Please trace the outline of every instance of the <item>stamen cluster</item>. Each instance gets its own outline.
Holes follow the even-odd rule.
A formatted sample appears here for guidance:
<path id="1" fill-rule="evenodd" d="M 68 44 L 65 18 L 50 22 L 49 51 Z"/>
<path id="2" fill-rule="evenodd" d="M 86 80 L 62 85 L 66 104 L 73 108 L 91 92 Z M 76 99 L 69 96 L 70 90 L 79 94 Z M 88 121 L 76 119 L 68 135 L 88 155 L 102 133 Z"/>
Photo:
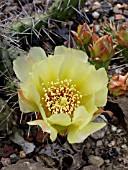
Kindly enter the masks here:
<path id="1" fill-rule="evenodd" d="M 82 96 L 80 92 L 76 90 L 76 85 L 72 84 L 71 85 L 72 80 L 68 80 L 66 79 L 61 81 L 57 80 L 57 82 L 52 82 L 48 83 L 48 88 L 46 88 L 44 87 L 43 89 L 45 93 L 42 99 L 43 100 L 45 101 L 47 109 L 52 113 L 50 114 L 57 114 L 62 113 L 69 114 L 71 116 L 76 108 L 80 105 L 80 100 L 82 97 Z"/>

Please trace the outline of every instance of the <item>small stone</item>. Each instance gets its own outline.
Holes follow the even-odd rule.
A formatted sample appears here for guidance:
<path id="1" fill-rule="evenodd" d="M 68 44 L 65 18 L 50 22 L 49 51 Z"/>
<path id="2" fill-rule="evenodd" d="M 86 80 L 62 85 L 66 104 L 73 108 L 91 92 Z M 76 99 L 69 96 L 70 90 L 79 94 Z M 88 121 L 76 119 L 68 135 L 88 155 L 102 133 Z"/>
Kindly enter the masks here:
<path id="1" fill-rule="evenodd" d="M 108 145 L 110 147 L 114 146 L 116 142 L 115 141 L 111 141 Z"/>
<path id="2" fill-rule="evenodd" d="M 103 1 L 102 3 L 101 1 L 101 7 L 103 10 L 103 12 L 108 14 L 112 9 L 112 5 L 108 2 L 107 1 Z"/>
<path id="3" fill-rule="evenodd" d="M 105 160 L 112 158 L 116 158 L 119 154 L 118 155 L 118 150 L 117 149 L 113 147 L 114 148 L 110 148 L 109 150 L 102 154 L 102 158 Z"/>
<path id="4" fill-rule="evenodd" d="M 93 6 L 92 7 L 93 12 L 94 11 L 100 8 L 101 6 L 102 5 L 98 2 L 94 2 Z"/>
<path id="5" fill-rule="evenodd" d="M 98 140 L 96 139 L 100 139 L 104 137 L 106 132 L 107 132 L 108 128 L 107 124 L 105 127 L 98 131 L 90 135 L 92 138 Z M 95 122 L 106 123 L 107 121 L 107 119 L 102 115 L 98 117 L 94 120 Z"/>
<path id="6" fill-rule="evenodd" d="M 88 142 L 86 145 L 86 146 L 89 150 L 91 147 L 91 143 Z"/>
<path id="7" fill-rule="evenodd" d="M 117 5 L 115 7 L 114 5 L 113 12 L 117 14 L 121 14 L 122 13 L 122 9 L 121 11 Z"/>
<path id="8" fill-rule="evenodd" d="M 95 11 L 95 12 L 92 13 L 93 18 L 98 19 L 100 15 L 99 13 Z"/>
<path id="9" fill-rule="evenodd" d="M 97 148 L 98 146 L 102 146 L 103 144 L 104 143 L 100 140 L 99 139 L 96 143 Z"/>
<path id="10" fill-rule="evenodd" d="M 11 162 L 10 158 L 3 158 L 2 156 L 1 160 L 1 164 L 2 162 L 3 166 L 7 166 L 12 163 Z"/>
<path id="11" fill-rule="evenodd" d="M 11 163 L 16 163 L 18 160 L 18 156 L 14 153 L 11 155 L 10 156 Z"/>
<path id="12" fill-rule="evenodd" d="M 128 164 L 128 155 L 125 159 L 124 157 L 123 163 L 124 161 L 124 164 Z"/>
<path id="13" fill-rule="evenodd" d="M 99 156 L 99 151 L 102 149 L 98 147 L 97 148 L 96 146 L 95 151 L 92 155 Z"/>
<path id="14" fill-rule="evenodd" d="M 120 4 L 115 5 L 119 8 L 122 8 L 122 5 Z"/>
<path id="15" fill-rule="evenodd" d="M 116 14 L 115 16 L 115 20 L 119 21 L 120 20 L 124 20 L 124 16 L 120 14 Z"/>
<path id="16" fill-rule="evenodd" d="M 113 158 L 117 157 L 118 156 L 118 152 L 116 148 L 112 148 L 108 151 L 108 155 Z"/>
<path id="17" fill-rule="evenodd" d="M 111 163 L 110 162 L 110 160 L 108 159 L 103 161 L 107 164 Z"/>
<path id="18" fill-rule="evenodd" d="M 100 25 L 94 25 L 96 33 L 97 32 L 101 31 L 100 30 Z"/>
<path id="19" fill-rule="evenodd" d="M 107 8 L 112 8 L 112 6 L 109 2 L 105 1 L 101 2 L 101 4 L 102 8 L 106 9 Z"/>
<path id="20" fill-rule="evenodd" d="M 25 158 L 26 157 L 26 153 L 24 151 L 20 151 L 19 156 L 20 154 L 20 158 Z"/>
<path id="21" fill-rule="evenodd" d="M 109 21 L 114 22 L 114 16 L 110 16 L 109 19 Z"/>
<path id="22" fill-rule="evenodd" d="M 15 132 L 14 136 L 10 137 L 10 138 L 12 141 L 20 146 L 21 146 L 21 147 L 24 151 L 27 155 L 28 154 L 34 151 L 35 147 L 36 146 L 32 143 L 25 141 L 23 137 L 17 132 Z"/>
<path id="23" fill-rule="evenodd" d="M 111 164 L 110 163 L 108 167 L 107 165 L 107 170 L 112 170 L 113 169 L 113 165 Z"/>
<path id="24" fill-rule="evenodd" d="M 123 16 L 124 15 L 128 17 L 128 10 L 124 10 L 123 12 Z"/>
<path id="25" fill-rule="evenodd" d="M 121 133 L 122 131 L 122 129 L 117 129 L 117 133 Z"/>
<path id="26" fill-rule="evenodd" d="M 97 156 L 91 155 L 87 158 L 89 159 L 88 162 L 92 165 L 99 167 L 104 164 L 104 161 L 101 157 Z"/>
<path id="27" fill-rule="evenodd" d="M 122 147 L 120 148 L 128 150 L 128 146 L 125 144 L 124 144 L 120 146 Z"/>
<path id="28" fill-rule="evenodd" d="M 117 160 L 120 162 L 122 162 L 123 158 L 122 157 Z"/>
<path id="29" fill-rule="evenodd" d="M 116 128 L 113 124 L 111 127 L 112 132 L 115 132 L 117 130 L 117 126 Z"/>

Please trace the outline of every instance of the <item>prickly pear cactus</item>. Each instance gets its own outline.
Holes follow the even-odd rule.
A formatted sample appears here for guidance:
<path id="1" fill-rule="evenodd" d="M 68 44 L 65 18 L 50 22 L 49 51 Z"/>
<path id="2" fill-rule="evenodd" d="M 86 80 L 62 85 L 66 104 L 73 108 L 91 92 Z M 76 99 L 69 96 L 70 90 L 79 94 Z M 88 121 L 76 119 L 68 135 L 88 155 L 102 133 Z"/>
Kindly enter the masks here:
<path id="1" fill-rule="evenodd" d="M 0 71 L 5 72 L 3 71 L 7 70 L 5 74 L 8 76 L 11 76 L 9 75 L 13 76 L 13 73 L 12 62 L 15 58 L 16 59 L 17 56 L 22 56 L 23 54 L 23 57 L 26 53 L 26 52 L 20 49 L 11 47 L 7 49 L 5 48 L 0 48 Z"/>
<path id="2" fill-rule="evenodd" d="M 8 76 L 9 76 L 8 73 L 8 71 L 11 76 L 13 73 L 12 66 L 8 53 L 7 49 L 3 48 L 0 48 L 0 71 L 4 72 L 5 70 L 9 70 L 5 72 L 7 73 L 4 73 Z"/>
<path id="3" fill-rule="evenodd" d="M 47 13 L 51 15 L 53 19 L 66 20 L 68 20 L 72 18 L 72 17 L 75 13 L 76 12 L 75 9 L 77 10 L 78 8 L 84 4 L 85 0 L 57 0 L 49 9 Z"/>
<path id="4" fill-rule="evenodd" d="M 67 20 L 71 19 L 76 12 L 78 8 L 84 4 L 85 0 L 56 0 L 49 9 L 48 8 L 47 14 L 36 14 L 31 17 L 30 16 L 25 18 L 20 19 L 16 21 L 11 25 L 9 29 L 7 29 L 7 32 L 15 31 L 20 32 L 24 31 L 34 26 L 35 29 L 37 29 L 41 28 L 41 26 L 46 24 L 49 18 L 63 20 Z"/>
<path id="5" fill-rule="evenodd" d="M 8 106 L 4 100 L 0 98 L 0 130 L 1 136 L 5 135 L 10 131 L 13 126 L 12 121 L 12 115 L 10 107 Z"/>

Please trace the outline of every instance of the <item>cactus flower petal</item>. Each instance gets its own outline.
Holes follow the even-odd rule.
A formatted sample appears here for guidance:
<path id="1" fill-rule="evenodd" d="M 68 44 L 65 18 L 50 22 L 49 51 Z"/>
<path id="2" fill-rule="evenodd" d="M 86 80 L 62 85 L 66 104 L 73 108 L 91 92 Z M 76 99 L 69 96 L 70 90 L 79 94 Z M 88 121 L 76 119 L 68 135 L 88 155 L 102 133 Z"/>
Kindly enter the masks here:
<path id="1" fill-rule="evenodd" d="M 105 123 L 97 123 L 91 122 L 89 123 L 81 129 L 78 128 L 78 126 L 73 125 L 69 127 L 68 132 L 68 138 L 67 136 L 69 143 L 79 143 L 83 142 L 85 138 L 86 138 L 91 134 L 99 130 L 105 126 L 107 124 Z"/>
<path id="2" fill-rule="evenodd" d="M 74 117 L 72 119 L 72 124 L 80 127 L 86 126 L 86 124 L 88 124 L 91 120 L 93 116 L 92 114 L 88 114 L 88 113 L 84 106 L 79 106 L 74 112 Z"/>
<path id="3" fill-rule="evenodd" d="M 67 126 L 71 124 L 71 119 L 69 115 L 67 114 L 61 113 L 59 114 L 54 114 L 52 115 L 48 118 L 47 119 L 50 124 L 52 125 L 56 124 L 54 125 Z"/>
<path id="4" fill-rule="evenodd" d="M 16 90 L 18 91 L 19 101 L 19 103 L 21 111 L 26 113 L 29 112 L 34 111 L 38 111 L 38 105 L 40 102 L 40 98 L 38 93 L 35 87 L 31 85 L 30 85 L 27 87 L 28 89 L 25 94 L 21 89 Z"/>
<path id="5" fill-rule="evenodd" d="M 37 47 L 33 47 L 30 51 L 28 55 L 29 56 L 21 57 L 17 58 L 17 60 L 14 60 L 13 64 L 13 68 L 18 79 L 22 81 L 23 82 L 29 78 L 29 74 L 32 70 L 32 68 L 34 64 L 47 58 L 45 53 L 43 49 L 38 47 L 37 49 Z"/>
<path id="6" fill-rule="evenodd" d="M 58 55 L 60 55 L 58 56 L 62 55 L 66 56 L 68 58 L 73 57 L 71 58 L 76 60 L 77 59 L 85 63 L 86 62 L 88 61 L 88 57 L 86 53 L 80 50 L 73 49 L 71 48 L 67 48 L 63 46 L 59 46 L 55 48 L 55 53 L 53 54 Z"/>
<path id="7" fill-rule="evenodd" d="M 52 141 L 56 141 L 55 140 L 57 136 L 57 130 L 51 126 L 46 122 L 42 120 L 34 120 L 36 121 L 31 121 L 27 123 L 30 125 L 37 125 L 41 127 L 44 133 L 45 132 L 50 133 L 50 138 Z"/>

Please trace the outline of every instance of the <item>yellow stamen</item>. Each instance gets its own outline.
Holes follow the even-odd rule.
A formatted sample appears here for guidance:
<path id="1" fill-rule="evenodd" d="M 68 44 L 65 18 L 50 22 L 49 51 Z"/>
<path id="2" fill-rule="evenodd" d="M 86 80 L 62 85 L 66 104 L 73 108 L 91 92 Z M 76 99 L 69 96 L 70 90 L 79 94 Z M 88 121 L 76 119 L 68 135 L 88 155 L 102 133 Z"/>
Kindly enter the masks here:
<path id="1" fill-rule="evenodd" d="M 42 96 L 42 100 L 44 100 L 46 104 L 47 109 L 53 114 L 57 113 L 58 114 L 63 112 L 63 113 L 67 114 L 72 115 L 74 111 L 80 104 L 80 100 L 82 97 L 81 93 L 80 92 L 76 90 L 76 85 L 71 84 L 71 80 L 68 80 L 66 79 L 61 81 L 57 80 L 57 82 L 53 82 L 49 83 L 48 81 L 48 88 L 43 87 L 43 91 L 45 92 L 43 98 Z"/>

